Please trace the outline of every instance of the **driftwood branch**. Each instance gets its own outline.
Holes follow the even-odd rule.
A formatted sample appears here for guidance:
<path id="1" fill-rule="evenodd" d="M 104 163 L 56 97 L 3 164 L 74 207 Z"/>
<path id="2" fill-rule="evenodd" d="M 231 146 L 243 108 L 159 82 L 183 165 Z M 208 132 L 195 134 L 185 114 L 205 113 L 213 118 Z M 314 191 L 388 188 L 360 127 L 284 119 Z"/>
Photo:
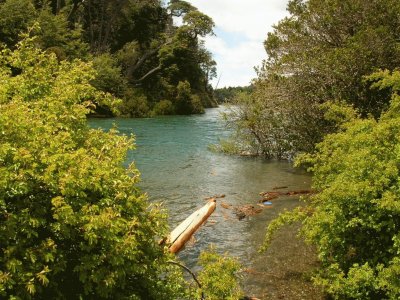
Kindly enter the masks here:
<path id="1" fill-rule="evenodd" d="M 175 261 L 169 260 L 167 263 L 176 265 L 182 268 L 188 272 L 193 278 L 197 284 L 200 289 L 202 288 L 201 284 L 198 280 L 196 276 L 189 268 L 184 265 L 180 263 Z M 201 300 L 205 300 L 205 297 L 203 291 L 201 293 Z"/>

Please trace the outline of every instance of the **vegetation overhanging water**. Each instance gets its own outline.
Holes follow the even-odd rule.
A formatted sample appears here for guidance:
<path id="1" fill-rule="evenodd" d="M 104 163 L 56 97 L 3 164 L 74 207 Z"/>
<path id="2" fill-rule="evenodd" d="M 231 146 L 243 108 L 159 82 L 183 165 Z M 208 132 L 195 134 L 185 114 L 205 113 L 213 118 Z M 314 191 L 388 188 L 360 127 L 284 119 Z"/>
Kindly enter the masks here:
<path id="1" fill-rule="evenodd" d="M 283 186 L 288 190 L 297 190 L 309 188 L 310 182 L 309 175 L 292 167 L 290 163 L 282 161 L 269 161 L 258 158 L 236 157 L 215 153 L 208 150 L 208 146 L 229 135 L 220 116 L 225 107 L 208 109 L 204 115 L 157 117 L 149 119 L 91 119 L 90 123 L 92 127 L 111 128 L 115 123 L 121 134 L 136 135 L 136 149 L 128 154 L 127 163 L 134 161 L 141 173 L 141 188 L 148 194 L 151 201 L 163 202 L 169 213 L 170 226 L 174 227 L 194 210 L 205 203 L 205 198 L 222 194 L 226 197 L 217 200 L 219 205 L 207 224 L 195 235 L 195 243 L 187 246 L 179 255 L 190 267 L 194 267 L 199 253 L 213 243 L 220 253 L 228 252 L 239 259 L 246 269 L 268 270 L 268 263 L 257 251 L 262 241 L 267 223 L 285 208 L 291 209 L 298 204 L 298 197 L 284 197 L 272 202 L 272 206 L 253 216 L 249 216 L 239 221 L 231 210 L 222 208 L 220 204 L 224 203 L 232 206 L 251 205 L 258 208 L 259 193 Z M 246 279 L 246 286 L 250 293 L 259 295 L 265 292 L 264 277 L 252 275 Z"/>

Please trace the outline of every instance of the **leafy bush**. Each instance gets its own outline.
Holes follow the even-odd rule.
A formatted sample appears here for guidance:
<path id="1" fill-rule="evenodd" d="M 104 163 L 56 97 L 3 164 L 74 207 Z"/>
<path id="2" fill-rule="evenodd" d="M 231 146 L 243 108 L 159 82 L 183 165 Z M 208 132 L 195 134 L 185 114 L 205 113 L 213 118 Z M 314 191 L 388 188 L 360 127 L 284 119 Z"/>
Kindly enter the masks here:
<path id="1" fill-rule="evenodd" d="M 204 113 L 204 109 L 201 103 L 199 96 L 192 94 L 190 83 L 187 81 L 180 81 L 177 86 L 177 93 L 175 101 L 176 113 L 183 114 Z"/>
<path id="2" fill-rule="evenodd" d="M 161 101 L 155 104 L 152 112 L 153 112 L 154 115 L 170 115 L 174 113 L 174 107 L 171 101 L 167 100 L 161 100 Z"/>
<path id="3" fill-rule="evenodd" d="M 154 242 L 155 238 L 165 233 L 165 217 L 156 206 L 150 206 L 145 197 L 137 188 L 138 173 L 134 165 L 124 168 L 123 163 L 127 150 L 132 148 L 132 139 L 117 135 L 116 129 L 106 132 L 89 128 L 85 118 L 96 102 L 113 106 L 113 98 L 93 88 L 89 83 L 93 79 L 94 71 L 90 65 L 79 61 L 59 63 L 54 54 L 48 54 L 36 49 L 33 40 L 25 38 L 14 51 L 2 50 L 0 62 L 0 274 L 0 297 L 14 299 L 100 299 L 104 298 L 121 299 L 176 299 L 181 290 L 181 276 L 165 262 L 168 258 L 163 249 Z"/>
<path id="4" fill-rule="evenodd" d="M 199 280 L 202 286 L 202 290 L 205 294 L 206 300 L 235 300 L 240 299 L 243 295 L 239 283 L 238 273 L 240 269 L 240 265 L 238 261 L 226 255 L 222 256 L 218 254 L 212 247 L 210 250 L 202 252 L 199 259 L 199 262 L 203 269 L 199 275 Z"/>
<path id="5" fill-rule="evenodd" d="M 315 245 L 322 264 L 322 271 L 315 277 L 315 282 L 323 286 L 336 299 L 400 299 L 400 293 L 400 138 L 400 76 L 400 71 L 391 74 L 387 71 L 374 74 L 368 78 L 376 83 L 372 86 L 379 89 L 393 88 L 393 95 L 389 109 L 377 120 L 372 118 L 362 119 L 345 107 L 339 113 L 339 107 L 335 106 L 331 117 L 341 115 L 346 122 L 342 123 L 340 132 L 326 136 L 323 142 L 318 145 L 316 154 L 303 156 L 298 160 L 312 165 L 310 170 L 314 172 L 313 187 L 318 193 L 308 201 L 308 207 L 283 214 L 269 226 L 266 242 L 270 241 L 273 232 L 284 223 L 303 220 L 302 234 L 307 240 Z"/>
<path id="6" fill-rule="evenodd" d="M 241 148 L 237 145 L 236 140 L 228 139 L 220 139 L 217 144 L 210 144 L 208 147 L 209 150 L 216 153 L 222 153 L 230 155 L 238 155 L 243 154 Z"/>
<path id="7" fill-rule="evenodd" d="M 111 93 L 119 97 L 123 96 L 124 91 L 125 92 L 127 84 L 121 73 L 121 67 L 119 67 L 116 59 L 109 53 L 105 53 L 97 56 L 93 60 L 93 66 L 97 73 L 92 83 L 96 88 L 101 90 L 107 92 Z"/>
<path id="8" fill-rule="evenodd" d="M 125 92 L 123 96 L 123 101 L 119 104 L 118 110 L 121 115 L 125 117 L 145 117 L 149 115 L 149 109 L 147 97 L 140 90 L 128 88 Z"/>

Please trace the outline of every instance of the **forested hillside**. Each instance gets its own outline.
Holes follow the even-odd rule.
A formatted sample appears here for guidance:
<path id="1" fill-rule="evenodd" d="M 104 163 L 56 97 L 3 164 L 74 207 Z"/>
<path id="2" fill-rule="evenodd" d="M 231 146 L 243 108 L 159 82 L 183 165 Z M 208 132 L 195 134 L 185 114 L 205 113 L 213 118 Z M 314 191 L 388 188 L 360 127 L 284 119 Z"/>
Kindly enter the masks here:
<path id="1" fill-rule="evenodd" d="M 18 41 L 21 33 L 29 31 L 31 36 L 37 36 L 37 45 L 48 52 L 55 53 L 58 59 L 71 61 L 77 58 L 92 62 L 98 74 L 91 83 L 97 88 L 123 100 L 119 107 L 120 114 L 127 116 L 146 116 L 154 114 L 190 114 L 203 112 L 204 107 L 215 106 L 209 81 L 215 74 L 215 62 L 199 38 L 212 34 L 214 24 L 211 18 L 200 12 L 188 2 L 173 0 L 168 3 L 158 0 L 58 0 L 46 1 L 24 0 L 0 0 L 0 42 L 8 47 L 14 48 Z M 105 106 L 98 106 L 96 113 L 103 115 L 112 115 L 111 110 Z"/>

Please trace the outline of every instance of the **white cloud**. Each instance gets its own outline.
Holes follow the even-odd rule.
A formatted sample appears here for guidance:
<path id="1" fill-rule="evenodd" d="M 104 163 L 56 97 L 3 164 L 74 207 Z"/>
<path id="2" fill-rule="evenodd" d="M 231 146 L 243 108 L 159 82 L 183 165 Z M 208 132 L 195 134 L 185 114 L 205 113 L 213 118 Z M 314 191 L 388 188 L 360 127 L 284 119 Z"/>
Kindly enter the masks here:
<path id="1" fill-rule="evenodd" d="M 275 24 L 287 14 L 285 10 L 288 0 L 192 0 L 188 0 L 201 11 L 213 18 L 216 25 L 216 31 L 220 33 L 218 37 L 210 37 L 206 38 L 206 47 L 212 52 L 217 63 L 218 73 L 222 74 L 219 87 L 227 86 L 246 85 L 256 76 L 254 70 L 254 66 L 260 65 L 262 60 L 266 58 L 266 54 L 263 47 L 263 42 L 266 37 L 268 32 L 272 30 L 272 25 Z"/>
<path id="2" fill-rule="evenodd" d="M 254 66 L 259 65 L 265 57 L 265 52 L 261 42 L 253 41 L 243 41 L 233 46 L 229 46 L 222 38 L 213 36 L 207 39 L 207 48 L 214 54 L 214 58 L 218 64 L 218 75 L 221 76 L 219 87 L 228 86 L 249 85 L 251 79 L 255 77 Z M 215 86 L 218 79 L 214 79 L 214 85 Z"/>

